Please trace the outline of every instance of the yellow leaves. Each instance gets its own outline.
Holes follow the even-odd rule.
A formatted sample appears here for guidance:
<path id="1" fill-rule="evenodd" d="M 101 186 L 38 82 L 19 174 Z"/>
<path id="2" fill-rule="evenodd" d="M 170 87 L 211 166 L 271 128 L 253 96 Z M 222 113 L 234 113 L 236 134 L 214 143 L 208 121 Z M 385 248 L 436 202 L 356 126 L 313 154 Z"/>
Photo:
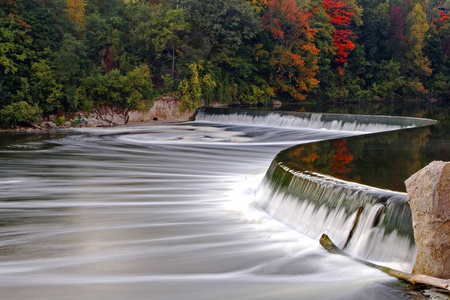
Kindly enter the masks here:
<path id="1" fill-rule="evenodd" d="M 67 18 L 71 21 L 77 25 L 77 29 L 82 29 L 84 26 L 85 22 L 84 18 L 85 12 L 85 4 L 84 0 L 67 0 Z"/>
<path id="2" fill-rule="evenodd" d="M 408 87 L 412 92 L 417 94 L 421 94 L 425 95 L 427 92 L 427 91 L 420 79 L 416 77 L 412 81 L 408 82 Z"/>
<path id="3" fill-rule="evenodd" d="M 313 55 L 318 55 L 320 51 L 315 45 L 316 44 L 306 44 L 302 46 L 302 48 L 304 51 L 308 51 L 309 52 Z"/>
<path id="4" fill-rule="evenodd" d="M 270 53 L 267 51 L 263 49 L 264 44 L 259 43 L 257 44 L 256 44 L 253 50 L 253 56 L 255 60 L 255 61 L 259 61 L 262 59 L 267 59 L 270 57 Z"/>
<path id="5" fill-rule="evenodd" d="M 252 5 L 260 9 L 264 8 L 268 6 L 269 0 L 252 0 Z"/>

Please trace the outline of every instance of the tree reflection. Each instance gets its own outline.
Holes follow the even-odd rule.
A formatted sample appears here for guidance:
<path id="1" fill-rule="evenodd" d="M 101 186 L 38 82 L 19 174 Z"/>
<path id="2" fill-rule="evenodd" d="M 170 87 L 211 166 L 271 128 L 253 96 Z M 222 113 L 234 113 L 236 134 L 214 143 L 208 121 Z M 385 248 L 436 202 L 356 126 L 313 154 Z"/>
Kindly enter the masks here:
<path id="1" fill-rule="evenodd" d="M 434 160 L 450 160 L 448 133 L 445 121 L 439 124 L 432 126 L 380 133 L 335 140 L 312 143 L 305 145 L 301 145 L 285 150 L 278 155 L 277 159 L 295 170 L 316 172 L 376 187 L 398 191 L 405 191 L 404 181 L 416 172 Z"/>

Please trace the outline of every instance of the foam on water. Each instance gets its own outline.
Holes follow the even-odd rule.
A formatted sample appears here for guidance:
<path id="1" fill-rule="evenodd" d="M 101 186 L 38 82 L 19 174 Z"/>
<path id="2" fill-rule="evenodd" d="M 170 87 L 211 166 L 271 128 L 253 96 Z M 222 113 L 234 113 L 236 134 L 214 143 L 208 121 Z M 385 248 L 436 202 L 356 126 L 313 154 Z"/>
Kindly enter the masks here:
<path id="1" fill-rule="evenodd" d="M 297 112 L 283 112 L 279 113 L 273 112 L 249 111 L 221 110 L 201 109 L 195 119 L 201 121 L 207 121 L 215 123 L 227 123 L 253 125 L 273 127 L 313 129 L 321 129 L 337 131 L 344 131 L 364 133 L 369 133 L 395 130 L 435 124 L 434 120 L 405 117 L 354 115 L 345 115 Z"/>
<path id="2" fill-rule="evenodd" d="M 397 298 L 384 291 L 399 289 L 383 285 L 394 281 L 383 274 L 346 258 L 329 254 L 321 248 L 317 241 L 273 219 L 258 206 L 253 197 L 260 179 L 274 157 L 285 145 L 348 136 L 355 133 L 321 130 L 280 128 L 269 130 L 260 126 L 247 126 L 240 124 L 208 124 L 197 121 L 187 124 L 152 125 L 77 131 L 64 137 L 44 139 L 34 144 L 32 150 L 19 140 L 0 149 L 0 197 L 0 294 L 2 299 L 59 299 L 267 299 L 393 299 Z M 183 138 L 193 130 L 193 138 Z M 367 294 L 368 288 L 373 291 L 372 296 Z"/>

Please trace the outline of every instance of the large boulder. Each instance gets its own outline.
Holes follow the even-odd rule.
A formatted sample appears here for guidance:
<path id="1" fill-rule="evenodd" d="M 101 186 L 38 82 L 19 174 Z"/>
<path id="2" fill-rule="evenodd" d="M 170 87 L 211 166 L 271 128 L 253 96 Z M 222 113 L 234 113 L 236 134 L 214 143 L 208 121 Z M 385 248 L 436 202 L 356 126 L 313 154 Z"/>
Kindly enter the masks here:
<path id="1" fill-rule="evenodd" d="M 418 251 L 416 262 L 413 271 L 414 274 L 422 274 L 446 279 L 450 279 L 450 162 L 434 161 L 413 175 L 405 181 L 408 199 L 411 209 L 413 224 L 415 241 L 417 245 Z"/>
<path id="2" fill-rule="evenodd" d="M 167 96 L 161 98 L 154 102 L 153 107 L 149 110 L 144 112 L 136 111 L 132 111 L 128 112 L 128 123 L 147 122 L 152 121 L 173 122 L 193 120 L 196 110 L 190 111 L 180 112 L 180 101 L 173 97 Z"/>

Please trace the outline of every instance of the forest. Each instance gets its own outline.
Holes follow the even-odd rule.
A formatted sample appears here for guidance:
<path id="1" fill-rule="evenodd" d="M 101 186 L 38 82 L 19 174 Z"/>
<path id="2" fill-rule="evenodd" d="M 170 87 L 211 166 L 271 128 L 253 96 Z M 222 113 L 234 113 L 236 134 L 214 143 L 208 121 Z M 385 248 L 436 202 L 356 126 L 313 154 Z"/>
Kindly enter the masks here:
<path id="1" fill-rule="evenodd" d="M 179 98 L 183 110 L 196 108 L 201 104 L 222 103 L 228 105 L 268 105 L 275 99 L 287 102 L 303 101 L 330 102 L 399 101 L 407 99 L 450 102 L 450 0 L 208 0 L 0 0 L 0 127 L 36 121 L 43 115 L 55 115 L 60 117 L 69 112 L 90 111 L 94 106 L 107 105 L 128 109 L 146 110 L 159 96 L 168 95 Z"/>

